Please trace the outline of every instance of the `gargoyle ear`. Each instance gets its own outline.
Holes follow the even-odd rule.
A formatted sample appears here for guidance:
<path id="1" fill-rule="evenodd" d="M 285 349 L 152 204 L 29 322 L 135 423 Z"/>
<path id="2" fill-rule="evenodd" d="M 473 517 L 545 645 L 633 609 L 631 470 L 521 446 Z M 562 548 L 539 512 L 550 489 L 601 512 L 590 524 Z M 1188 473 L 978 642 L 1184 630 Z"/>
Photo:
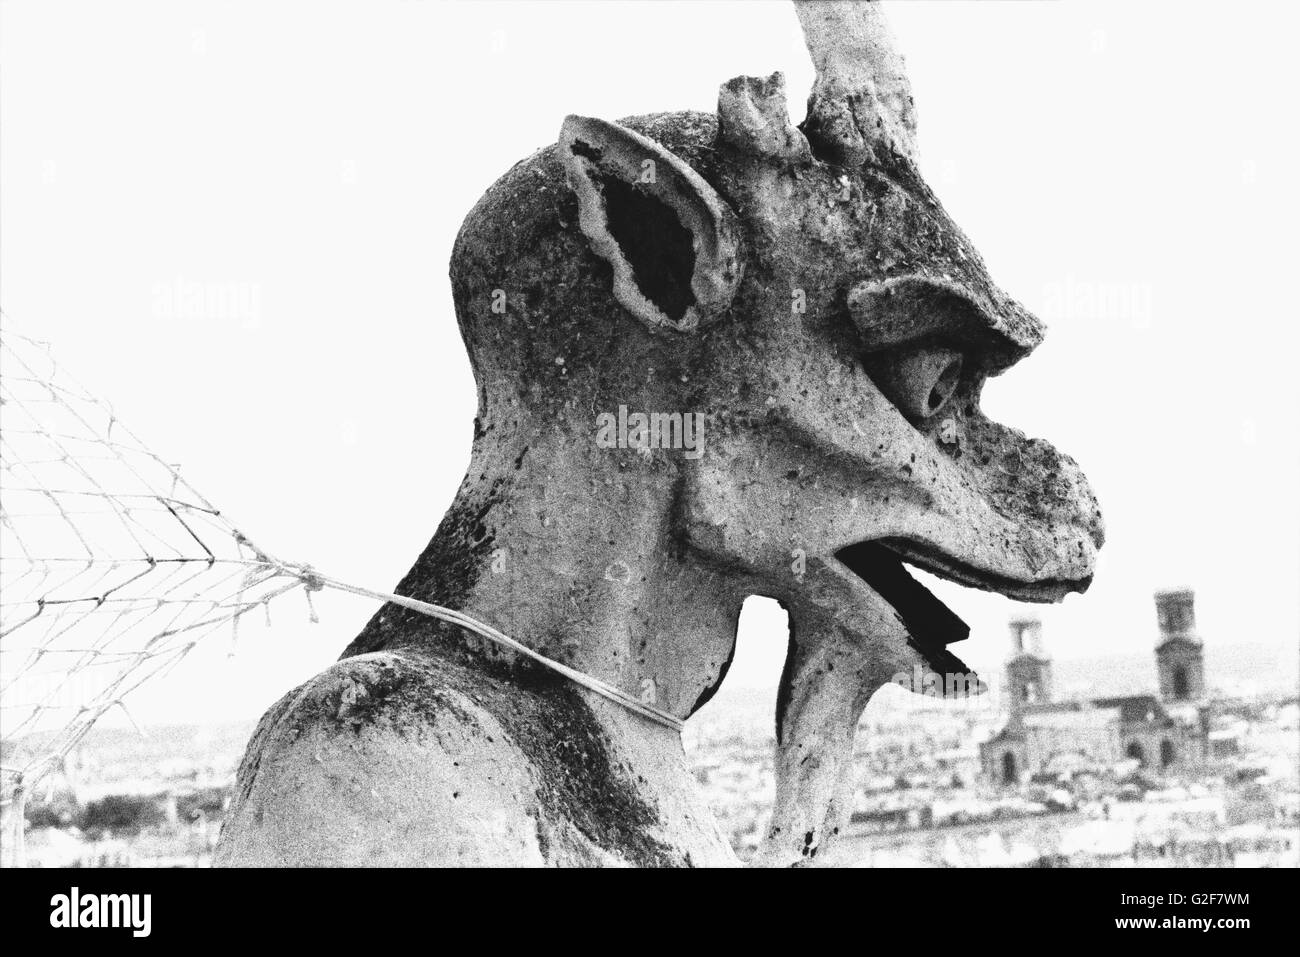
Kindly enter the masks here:
<path id="1" fill-rule="evenodd" d="M 688 331 L 708 323 L 728 310 L 744 272 L 740 223 L 734 213 L 710 185 L 683 161 L 647 137 L 607 121 L 571 115 L 564 121 L 557 150 L 579 204 L 579 227 L 594 249 L 613 269 L 613 295 L 623 307 L 651 327 Z"/>

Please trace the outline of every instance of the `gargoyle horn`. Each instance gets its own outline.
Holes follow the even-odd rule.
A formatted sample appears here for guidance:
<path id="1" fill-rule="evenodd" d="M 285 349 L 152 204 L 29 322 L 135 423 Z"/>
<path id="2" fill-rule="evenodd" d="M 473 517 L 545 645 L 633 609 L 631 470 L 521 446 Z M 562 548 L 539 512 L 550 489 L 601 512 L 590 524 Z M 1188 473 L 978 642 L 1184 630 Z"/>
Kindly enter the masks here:
<path id="1" fill-rule="evenodd" d="M 809 161 L 813 154 L 836 165 L 855 166 L 896 153 L 915 160 L 915 115 L 910 85 L 878 4 L 861 0 L 795 0 L 795 6 L 817 75 L 804 124 L 797 130 L 788 119 L 784 77 L 780 72 L 764 78 L 740 76 L 721 85 L 718 106 L 720 139 L 732 148 L 776 163 L 797 164 Z"/>
<path id="2" fill-rule="evenodd" d="M 878 2 L 847 0 L 796 0 L 795 6 L 817 77 L 809 99 L 807 117 L 802 128 L 817 155 L 838 165 L 855 166 L 894 152 L 916 160 L 916 120 L 912 94 L 902 57 L 896 49 Z"/>
<path id="3" fill-rule="evenodd" d="M 812 150 L 803 133 L 791 125 L 787 109 L 784 76 L 778 72 L 766 78 L 740 76 L 724 83 L 719 90 L 718 112 L 720 140 L 739 151 L 780 163 L 796 164 L 812 160 Z"/>

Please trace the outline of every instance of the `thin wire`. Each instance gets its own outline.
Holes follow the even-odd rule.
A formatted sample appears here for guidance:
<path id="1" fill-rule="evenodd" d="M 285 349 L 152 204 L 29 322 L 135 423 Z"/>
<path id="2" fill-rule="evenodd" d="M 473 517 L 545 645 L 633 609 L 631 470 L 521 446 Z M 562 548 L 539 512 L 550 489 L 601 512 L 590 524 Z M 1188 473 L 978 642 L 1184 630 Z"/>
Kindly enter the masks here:
<path id="1" fill-rule="evenodd" d="M 679 732 L 684 728 L 683 720 L 664 710 L 638 699 L 610 683 L 546 657 L 494 628 L 462 612 L 442 606 L 399 595 L 357 586 L 325 576 L 307 566 L 284 566 L 286 573 L 299 577 L 310 588 L 315 583 L 341 591 L 398 605 L 456 625 L 518 653 L 568 678 L 576 683 L 649 719 Z"/>

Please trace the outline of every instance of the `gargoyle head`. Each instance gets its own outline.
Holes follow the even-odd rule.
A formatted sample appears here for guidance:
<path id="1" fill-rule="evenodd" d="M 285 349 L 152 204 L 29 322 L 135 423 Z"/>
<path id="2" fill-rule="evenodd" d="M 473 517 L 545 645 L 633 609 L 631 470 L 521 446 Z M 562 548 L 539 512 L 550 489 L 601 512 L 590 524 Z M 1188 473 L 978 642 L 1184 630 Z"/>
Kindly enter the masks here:
<path id="1" fill-rule="evenodd" d="M 574 527 L 550 525 L 541 492 L 502 506 L 502 489 L 526 455 L 552 486 L 563 485 L 591 505 L 592 522 L 616 551 L 622 534 L 637 533 L 616 576 L 643 574 L 647 565 L 678 575 L 687 566 L 726 582 L 739 594 L 778 597 L 791 611 L 794 634 L 778 716 L 780 747 L 818 752 L 808 779 L 790 772 L 783 781 L 787 805 L 832 803 L 847 771 L 831 754 L 852 731 L 867 695 L 916 661 L 949 672 L 961 666 L 944 648 L 967 629 L 903 569 L 906 562 L 960 583 L 1030 601 L 1054 601 L 1089 584 L 1103 532 L 1098 503 L 1075 462 L 1044 442 L 987 419 L 979 398 L 988 377 L 1004 372 L 1040 343 L 1042 324 L 991 283 L 979 254 L 949 218 L 915 167 L 913 104 L 901 61 L 873 4 L 801 2 L 796 5 L 816 68 L 807 118 L 798 128 L 788 118 L 783 76 L 736 78 L 722 85 L 716 116 L 686 112 L 625 119 L 619 123 L 570 115 L 554 145 L 509 171 L 469 214 L 451 264 L 457 313 L 481 390 L 479 421 L 469 483 L 481 490 L 443 529 L 465 538 L 453 565 L 477 548 L 480 567 L 509 522 L 530 522 L 532 538 L 553 537 L 552 547 Z M 600 415 L 704 415 L 703 445 L 691 456 L 649 444 L 638 422 L 640 453 L 597 441 Z M 719 664 L 680 692 L 665 691 L 669 706 L 687 715 L 721 677 Z M 821 810 L 779 811 L 798 821 L 798 854 L 808 855 Z M 644 514 L 650 502 L 667 537 L 642 535 L 640 518 L 620 528 L 619 512 Z M 563 561 L 578 581 L 610 567 L 605 556 L 588 569 L 581 556 Z M 629 602 L 625 614 L 640 621 L 646 611 Z"/>

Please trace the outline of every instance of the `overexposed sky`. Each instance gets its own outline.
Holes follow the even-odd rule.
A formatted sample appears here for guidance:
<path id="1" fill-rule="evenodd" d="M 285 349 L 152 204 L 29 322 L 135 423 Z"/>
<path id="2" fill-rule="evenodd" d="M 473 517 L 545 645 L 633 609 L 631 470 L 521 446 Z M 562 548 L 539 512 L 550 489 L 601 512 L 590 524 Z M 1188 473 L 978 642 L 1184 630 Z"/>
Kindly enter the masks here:
<path id="1" fill-rule="evenodd" d="M 363 584 L 390 589 L 431 536 L 467 465 L 476 395 L 452 314 L 446 267 L 456 228 L 479 194 L 514 162 L 553 141 L 567 112 L 607 117 L 682 108 L 713 109 L 718 84 L 735 75 L 786 71 L 798 120 L 812 75 L 792 8 L 785 2 L 438 2 L 81 3 L 5 1 L 0 27 L 0 305 L 12 321 L 52 342 L 61 361 L 212 500 L 271 550 Z M 1151 591 L 1170 584 L 1196 587 L 1201 632 L 1208 644 L 1264 639 L 1296 646 L 1300 630 L 1295 271 L 1299 140 L 1294 119 L 1296 8 L 1287 4 L 1064 2 L 908 2 L 889 5 L 917 100 L 923 172 L 1004 287 L 1050 323 L 1041 350 L 985 390 L 985 411 L 1073 454 L 1095 484 L 1107 517 L 1108 541 L 1093 590 L 1042 612 L 1049 651 L 1061 659 L 1151 647 L 1156 633 Z M 316 627 L 292 598 L 269 632 L 246 628 L 235 659 L 213 647 L 137 700 L 145 720 L 256 716 L 278 695 L 331 661 L 374 609 L 357 598 L 323 595 Z M 973 665 L 994 671 L 1008 649 L 1004 620 L 1023 610 L 1007 600 L 941 584 L 935 590 L 975 627 L 963 653 Z M 730 681 L 773 683 L 786 647 L 779 614 L 766 602 L 745 615 L 746 650 Z M 212 298 L 203 310 L 183 305 L 195 283 Z"/>

